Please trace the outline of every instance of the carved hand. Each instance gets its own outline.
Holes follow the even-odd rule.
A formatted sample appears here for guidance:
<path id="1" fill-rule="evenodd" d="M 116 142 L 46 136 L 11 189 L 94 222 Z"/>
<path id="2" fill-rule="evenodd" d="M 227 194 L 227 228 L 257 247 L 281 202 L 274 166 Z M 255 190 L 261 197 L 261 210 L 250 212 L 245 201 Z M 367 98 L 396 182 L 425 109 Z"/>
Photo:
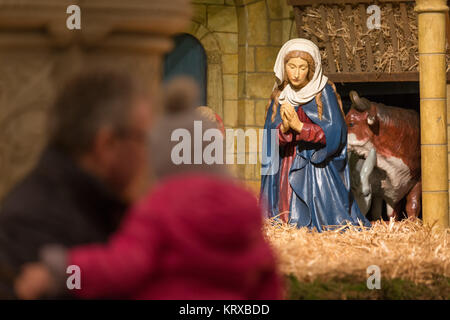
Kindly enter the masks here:
<path id="1" fill-rule="evenodd" d="M 291 120 L 296 114 L 295 108 L 291 105 L 288 103 L 286 103 L 282 105 L 282 109 L 286 115 L 286 118 L 289 120 Z"/>
<path id="2" fill-rule="evenodd" d="M 300 121 L 296 112 L 289 121 L 289 127 L 296 131 L 296 132 L 300 132 L 302 130 L 303 126 L 303 122 Z"/>
<path id="3" fill-rule="evenodd" d="M 282 121 L 281 130 L 284 134 L 285 133 L 289 130 L 289 120 L 290 118 L 286 112 L 286 104 L 283 104 L 280 109 L 280 113 Z"/>
<path id="4" fill-rule="evenodd" d="M 301 131 L 303 127 L 303 123 L 299 120 L 298 115 L 294 107 L 289 104 L 286 104 L 284 109 L 284 113 L 285 113 L 289 123 L 289 127 L 296 131 L 296 132 L 300 132 Z"/>

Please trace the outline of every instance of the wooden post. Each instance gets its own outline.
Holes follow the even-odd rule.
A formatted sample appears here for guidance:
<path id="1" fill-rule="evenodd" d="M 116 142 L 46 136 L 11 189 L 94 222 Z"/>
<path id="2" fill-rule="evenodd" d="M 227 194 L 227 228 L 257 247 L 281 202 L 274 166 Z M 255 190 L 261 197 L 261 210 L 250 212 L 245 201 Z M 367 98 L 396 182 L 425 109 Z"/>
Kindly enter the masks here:
<path id="1" fill-rule="evenodd" d="M 446 66 L 445 53 L 446 31 L 445 33 L 447 7 L 446 0 L 416 0 L 416 6 L 414 10 L 418 13 L 418 36 L 420 83 L 421 144 L 422 174 L 422 197 L 423 219 L 426 224 L 436 224 L 442 227 L 449 227 L 448 171 L 447 152 L 446 79 Z"/>

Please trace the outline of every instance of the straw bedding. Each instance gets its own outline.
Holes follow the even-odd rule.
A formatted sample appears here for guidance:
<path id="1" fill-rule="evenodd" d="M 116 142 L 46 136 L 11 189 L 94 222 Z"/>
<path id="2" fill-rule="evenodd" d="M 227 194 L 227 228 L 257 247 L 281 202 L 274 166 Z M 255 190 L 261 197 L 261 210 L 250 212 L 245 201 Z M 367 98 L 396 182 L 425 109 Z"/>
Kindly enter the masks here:
<path id="1" fill-rule="evenodd" d="M 431 283 L 434 275 L 450 277 L 450 229 L 442 229 L 425 225 L 421 221 L 377 222 L 369 229 L 348 226 L 345 232 L 340 229 L 320 233 L 303 228 L 300 229 L 268 219 L 265 225 L 265 235 L 276 253 L 280 270 L 284 274 L 293 275 L 300 281 L 308 282 L 349 276 L 365 281 L 368 276 L 366 272 L 368 266 L 375 265 L 380 267 L 382 279 L 391 279 L 400 278 L 423 284 Z"/>

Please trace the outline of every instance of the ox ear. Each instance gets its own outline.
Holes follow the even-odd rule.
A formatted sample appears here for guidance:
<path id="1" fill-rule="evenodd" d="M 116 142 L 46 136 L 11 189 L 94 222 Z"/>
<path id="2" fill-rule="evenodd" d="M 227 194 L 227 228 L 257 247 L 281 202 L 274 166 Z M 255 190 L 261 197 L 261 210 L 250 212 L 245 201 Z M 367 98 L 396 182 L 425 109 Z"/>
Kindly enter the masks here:
<path id="1" fill-rule="evenodd" d="M 367 122 L 369 126 L 373 127 L 377 125 L 378 121 L 377 113 L 377 109 L 375 105 L 373 104 L 371 104 L 370 108 L 368 111 Z"/>

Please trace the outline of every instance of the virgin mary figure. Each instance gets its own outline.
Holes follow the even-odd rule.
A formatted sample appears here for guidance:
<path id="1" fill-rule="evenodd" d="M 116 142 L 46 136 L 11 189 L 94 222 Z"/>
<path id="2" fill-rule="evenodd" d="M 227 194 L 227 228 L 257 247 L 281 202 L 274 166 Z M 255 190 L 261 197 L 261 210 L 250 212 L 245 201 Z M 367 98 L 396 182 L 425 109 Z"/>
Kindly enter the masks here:
<path id="1" fill-rule="evenodd" d="M 276 217 L 298 227 L 307 227 L 321 232 L 328 226 L 335 226 L 347 224 L 370 226 L 370 222 L 361 213 L 350 189 L 349 169 L 347 155 L 347 130 L 340 98 L 333 83 L 323 74 L 319 49 L 314 43 L 306 39 L 292 39 L 284 44 L 277 57 L 274 68 L 276 81 L 267 110 L 264 130 L 261 187 L 261 202 L 266 210 L 267 217 Z M 270 143 L 274 138 L 276 142 L 275 147 Z"/>

